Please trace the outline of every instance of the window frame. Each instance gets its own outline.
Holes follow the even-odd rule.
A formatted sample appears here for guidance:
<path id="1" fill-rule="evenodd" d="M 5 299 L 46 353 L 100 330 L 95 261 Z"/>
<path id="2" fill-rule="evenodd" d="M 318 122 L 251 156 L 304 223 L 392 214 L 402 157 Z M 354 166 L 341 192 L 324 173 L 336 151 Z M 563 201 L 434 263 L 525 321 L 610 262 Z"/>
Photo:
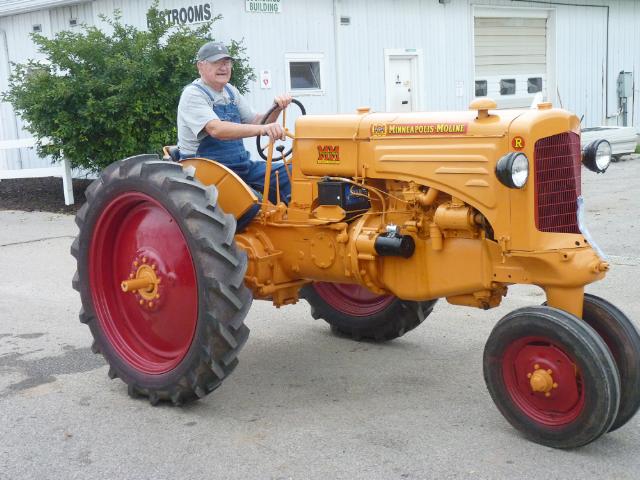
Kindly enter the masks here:
<path id="1" fill-rule="evenodd" d="M 325 95 L 326 76 L 325 74 L 324 53 L 287 53 L 285 56 L 285 73 L 286 91 L 296 96 L 314 96 Z M 320 88 L 292 88 L 291 81 L 291 75 L 290 64 L 299 62 L 319 63 L 319 72 Z"/>

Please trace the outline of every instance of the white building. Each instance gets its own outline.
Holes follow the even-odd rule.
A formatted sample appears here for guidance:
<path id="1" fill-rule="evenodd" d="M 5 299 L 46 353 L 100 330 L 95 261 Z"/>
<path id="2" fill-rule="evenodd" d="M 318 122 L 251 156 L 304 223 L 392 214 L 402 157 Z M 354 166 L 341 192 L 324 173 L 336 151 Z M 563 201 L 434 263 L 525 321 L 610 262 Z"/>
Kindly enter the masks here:
<path id="1" fill-rule="evenodd" d="M 220 13 L 224 18 L 214 24 L 214 38 L 223 41 L 244 38 L 248 55 L 257 75 L 248 98 L 260 110 L 266 108 L 275 94 L 286 90 L 301 98 L 310 113 L 350 112 L 359 106 L 369 106 L 376 110 L 464 110 L 475 96 L 491 96 L 504 108 L 528 106 L 536 92 L 583 118 L 583 127 L 623 124 L 620 108 L 618 81 L 620 72 L 630 72 L 625 80 L 632 81 L 622 94 L 628 95 L 626 124 L 640 126 L 639 90 L 633 88 L 633 78 L 640 74 L 640 2 L 633 0 L 567 0 L 555 1 L 481 0 L 223 0 L 160 0 L 160 7 L 167 10 L 167 18 L 176 23 L 194 24 Z M 100 25 L 99 15 L 121 10 L 124 23 L 145 27 L 145 13 L 153 0 L 0 0 L 0 90 L 5 90 L 11 63 L 39 57 L 28 35 L 35 30 L 48 35 L 83 24 Z M 29 137 L 8 104 L 0 104 L 0 140 Z M 42 167 L 48 162 L 25 151 L 0 152 L 0 168 Z"/>

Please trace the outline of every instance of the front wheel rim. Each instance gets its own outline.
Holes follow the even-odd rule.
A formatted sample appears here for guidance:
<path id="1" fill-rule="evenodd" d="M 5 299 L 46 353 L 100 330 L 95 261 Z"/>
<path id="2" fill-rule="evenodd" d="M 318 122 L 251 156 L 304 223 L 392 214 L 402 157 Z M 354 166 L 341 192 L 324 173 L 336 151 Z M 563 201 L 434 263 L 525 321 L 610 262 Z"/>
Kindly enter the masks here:
<path id="1" fill-rule="evenodd" d="M 526 337 L 514 341 L 507 347 L 502 360 L 502 371 L 504 384 L 507 392 L 520 411 L 532 420 L 548 427 L 558 427 L 569 424 L 576 420 L 584 408 L 585 396 L 584 378 L 575 362 L 561 345 L 548 338 L 540 337 Z"/>
<path id="2" fill-rule="evenodd" d="M 109 344 L 123 361 L 133 368 L 145 374 L 162 374 L 173 370 L 184 359 L 193 341 L 198 317 L 198 299 L 195 267 L 185 237 L 175 219 L 159 201 L 141 192 L 127 192 L 111 200 L 102 211 L 96 221 L 89 252 L 89 278 L 93 304 L 101 330 Z M 139 278 L 150 278 L 149 288 L 123 292 L 123 283 Z"/>

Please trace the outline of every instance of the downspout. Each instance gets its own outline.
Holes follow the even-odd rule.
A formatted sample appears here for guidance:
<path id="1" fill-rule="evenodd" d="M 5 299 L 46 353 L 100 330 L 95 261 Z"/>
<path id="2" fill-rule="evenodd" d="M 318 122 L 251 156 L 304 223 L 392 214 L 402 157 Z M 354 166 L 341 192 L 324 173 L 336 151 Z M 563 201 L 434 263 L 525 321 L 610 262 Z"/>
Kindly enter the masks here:
<path id="1" fill-rule="evenodd" d="M 335 88 L 336 96 L 336 112 L 341 113 L 341 90 L 339 70 L 340 70 L 340 60 L 339 35 L 338 29 L 340 24 L 340 19 L 338 13 L 338 0 L 333 0 L 334 33 L 334 53 L 335 63 L 334 67 L 335 73 L 336 90 Z"/>
<path id="2" fill-rule="evenodd" d="M 2 52 L 5 58 L 6 65 L 7 81 L 11 73 L 11 69 L 7 38 L 5 30 L 0 29 L 0 38 L 2 41 Z M 18 140 L 18 130 L 19 132 L 17 116 L 15 112 L 12 107 L 13 115 L 14 137 Z M 22 169 L 23 167 L 22 150 L 17 148 L 18 154 L 18 158 L 19 168 Z"/>

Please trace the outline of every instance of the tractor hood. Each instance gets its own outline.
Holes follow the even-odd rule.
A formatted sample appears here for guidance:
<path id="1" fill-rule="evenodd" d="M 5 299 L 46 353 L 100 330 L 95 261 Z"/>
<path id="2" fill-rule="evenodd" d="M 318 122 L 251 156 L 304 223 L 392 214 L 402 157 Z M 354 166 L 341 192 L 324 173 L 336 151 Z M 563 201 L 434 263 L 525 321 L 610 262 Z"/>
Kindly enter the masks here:
<path id="1" fill-rule="evenodd" d="M 296 122 L 295 133 L 297 139 L 343 139 L 358 140 L 411 137 L 458 136 L 505 136 L 512 121 L 527 111 L 517 110 L 498 111 L 479 120 L 477 111 L 447 112 L 376 113 L 363 108 L 357 114 L 335 115 L 310 115 L 299 117 Z"/>

